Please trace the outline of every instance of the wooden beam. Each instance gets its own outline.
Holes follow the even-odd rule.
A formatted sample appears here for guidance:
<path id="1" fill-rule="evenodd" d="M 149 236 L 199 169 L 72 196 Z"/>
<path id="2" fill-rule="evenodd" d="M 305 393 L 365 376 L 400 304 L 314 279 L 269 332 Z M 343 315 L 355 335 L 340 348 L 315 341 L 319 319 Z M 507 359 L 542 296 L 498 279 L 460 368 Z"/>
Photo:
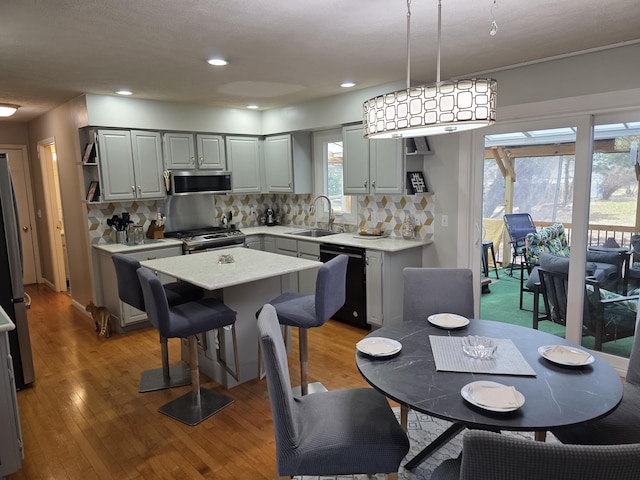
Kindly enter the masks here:
<path id="1" fill-rule="evenodd" d="M 504 179 L 507 175 L 507 171 L 504 164 L 497 147 L 492 147 L 491 149 L 493 156 L 493 158 L 495 158 L 497 165 Z"/>
<path id="2" fill-rule="evenodd" d="M 516 181 L 516 175 L 514 165 L 514 158 L 510 154 L 509 150 L 504 151 L 503 147 L 498 147 L 498 151 L 500 155 L 505 161 L 505 165 L 507 169 L 507 178 L 510 177 L 512 183 Z"/>
<path id="3" fill-rule="evenodd" d="M 568 143 L 564 144 L 555 144 L 529 145 L 520 147 L 512 146 L 503 147 L 509 154 L 511 158 L 556 156 L 563 155 L 575 155 L 575 143 Z M 605 153 L 619 153 L 615 146 L 615 141 L 612 139 L 598 140 L 594 143 L 594 151 Z M 498 147 L 493 147 L 485 148 L 485 159 L 489 159 L 494 158 L 492 150 Z"/>

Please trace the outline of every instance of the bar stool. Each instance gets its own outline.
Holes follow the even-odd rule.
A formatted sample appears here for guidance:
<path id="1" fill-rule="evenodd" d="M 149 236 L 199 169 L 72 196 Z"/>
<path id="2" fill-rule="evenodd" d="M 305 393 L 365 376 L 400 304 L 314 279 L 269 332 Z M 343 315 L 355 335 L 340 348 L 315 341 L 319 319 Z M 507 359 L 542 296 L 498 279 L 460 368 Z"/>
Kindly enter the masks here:
<path id="1" fill-rule="evenodd" d="M 488 278 L 489 277 L 488 254 L 490 250 L 492 258 L 496 279 L 499 279 L 497 264 L 495 254 L 493 241 L 482 241 L 482 245 L 483 251 L 482 256 L 482 260 L 484 276 Z"/>
<path id="2" fill-rule="evenodd" d="M 169 366 L 167 339 L 160 334 L 160 339 L 162 362 L 162 368 L 146 370 L 142 372 L 139 385 L 139 392 L 142 393 L 170 388 L 191 384 L 191 375 L 187 365 L 181 364 Z M 116 273 L 119 298 L 125 303 L 142 311 L 146 311 L 142 289 L 136 272 L 141 266 L 138 261 L 126 255 L 115 253 L 112 257 Z M 185 282 L 171 282 L 163 285 L 169 306 L 172 306 L 201 299 L 204 293 L 202 289 Z"/>
<path id="3" fill-rule="evenodd" d="M 200 387 L 199 376 L 197 334 L 216 329 L 220 331 L 223 327 L 231 326 L 234 351 L 235 373 L 222 358 L 219 345 L 216 350 L 218 363 L 235 379 L 239 380 L 239 366 L 235 322 L 237 313 L 216 299 L 208 298 L 169 307 L 164 289 L 159 279 L 149 269 L 141 268 L 136 272 L 143 292 L 148 318 L 164 338 L 188 338 L 192 390 L 159 408 L 159 412 L 191 426 L 195 425 L 232 403 L 233 399 L 217 392 Z"/>
<path id="4" fill-rule="evenodd" d="M 326 390 L 319 382 L 308 385 L 308 346 L 307 329 L 321 326 L 328 320 L 344 305 L 346 296 L 346 275 L 348 259 L 348 255 L 338 255 L 320 267 L 317 274 L 315 295 L 287 292 L 267 302 L 275 307 L 280 325 L 298 327 L 299 335 L 299 350 L 301 379 L 300 394 L 305 395 Z M 260 315 L 260 310 L 256 315 Z"/>

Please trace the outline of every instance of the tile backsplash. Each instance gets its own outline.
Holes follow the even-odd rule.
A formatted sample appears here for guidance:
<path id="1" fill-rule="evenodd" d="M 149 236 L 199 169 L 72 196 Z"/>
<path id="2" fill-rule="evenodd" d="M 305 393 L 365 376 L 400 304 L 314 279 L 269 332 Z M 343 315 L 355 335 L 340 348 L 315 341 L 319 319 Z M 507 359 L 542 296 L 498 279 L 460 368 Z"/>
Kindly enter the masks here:
<path id="1" fill-rule="evenodd" d="M 421 239 L 431 239 L 433 235 L 434 197 L 430 195 L 419 195 L 378 195 L 358 196 L 356 201 L 357 215 L 357 225 L 349 224 L 344 225 L 346 231 L 354 231 L 364 228 L 379 228 L 400 236 L 404 219 L 408 215 L 413 216 L 415 227 L 415 237 Z M 312 227 L 316 225 L 314 217 L 309 214 L 309 206 L 315 195 L 267 194 L 243 195 L 234 194 L 230 195 L 211 195 L 213 218 L 221 218 L 222 213 L 232 211 L 233 221 L 239 228 L 262 225 L 264 212 L 269 207 L 273 208 L 280 217 L 281 224 L 286 225 Z M 93 204 L 87 204 L 87 217 L 91 243 L 110 243 L 114 241 L 115 234 L 105 221 L 113 216 L 128 212 L 134 224 L 143 225 L 146 230 L 159 211 L 163 213 L 164 201 L 160 200 Z"/>

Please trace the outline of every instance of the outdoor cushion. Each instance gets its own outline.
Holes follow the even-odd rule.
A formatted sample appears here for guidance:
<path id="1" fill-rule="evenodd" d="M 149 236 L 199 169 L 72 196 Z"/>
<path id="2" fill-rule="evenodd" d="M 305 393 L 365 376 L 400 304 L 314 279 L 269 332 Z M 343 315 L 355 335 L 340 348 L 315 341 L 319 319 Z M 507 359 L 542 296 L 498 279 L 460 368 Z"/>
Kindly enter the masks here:
<path id="1" fill-rule="evenodd" d="M 564 273 L 568 274 L 570 258 L 567 256 L 559 256 L 542 252 L 539 257 L 539 265 L 545 270 L 556 272 Z M 607 264 L 601 265 L 594 262 L 587 262 L 585 268 L 586 276 L 593 276 L 599 281 L 605 277 L 607 266 Z M 537 270 L 537 265 L 532 271 L 526 283 L 526 287 L 531 290 L 540 282 Z"/>

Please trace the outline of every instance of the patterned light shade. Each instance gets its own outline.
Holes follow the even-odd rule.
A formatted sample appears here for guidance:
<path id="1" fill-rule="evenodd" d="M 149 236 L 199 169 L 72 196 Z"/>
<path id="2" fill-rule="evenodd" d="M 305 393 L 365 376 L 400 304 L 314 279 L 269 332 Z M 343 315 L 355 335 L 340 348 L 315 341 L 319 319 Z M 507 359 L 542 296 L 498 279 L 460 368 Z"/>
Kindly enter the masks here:
<path id="1" fill-rule="evenodd" d="M 476 78 L 441 82 L 409 88 L 371 98 L 363 104 L 363 118 L 365 136 L 370 139 L 399 138 L 406 138 L 464 131 L 494 124 L 496 120 L 497 82 L 493 79 L 477 79 Z"/>

